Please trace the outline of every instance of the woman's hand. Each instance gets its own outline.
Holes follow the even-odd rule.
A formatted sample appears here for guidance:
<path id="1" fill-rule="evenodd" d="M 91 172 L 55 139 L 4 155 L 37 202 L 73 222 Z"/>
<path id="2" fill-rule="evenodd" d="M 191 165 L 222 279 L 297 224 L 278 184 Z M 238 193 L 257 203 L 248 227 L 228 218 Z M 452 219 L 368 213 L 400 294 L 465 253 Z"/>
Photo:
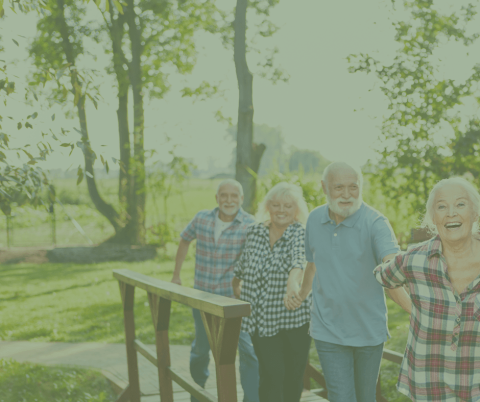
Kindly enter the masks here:
<path id="1" fill-rule="evenodd" d="M 295 268 L 290 273 L 287 285 L 286 293 L 284 297 L 284 303 L 287 310 L 294 310 L 300 307 L 300 306 L 304 300 L 300 294 L 300 283 L 301 277 L 303 273 L 301 269 Z"/>
<path id="2" fill-rule="evenodd" d="M 234 294 L 237 299 L 239 299 L 241 294 L 241 280 L 238 278 L 234 277 L 232 281 L 232 286 Z"/>

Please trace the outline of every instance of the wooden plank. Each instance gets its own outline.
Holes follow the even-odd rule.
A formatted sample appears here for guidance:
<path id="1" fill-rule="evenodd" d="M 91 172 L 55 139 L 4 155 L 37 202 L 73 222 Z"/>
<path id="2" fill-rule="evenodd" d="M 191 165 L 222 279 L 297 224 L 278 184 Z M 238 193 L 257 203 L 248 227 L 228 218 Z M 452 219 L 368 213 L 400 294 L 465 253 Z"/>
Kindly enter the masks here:
<path id="1" fill-rule="evenodd" d="M 134 345 L 135 350 L 141 354 L 154 365 L 158 368 L 158 363 L 157 358 L 154 352 L 139 340 L 135 338 Z"/>
<path id="2" fill-rule="evenodd" d="M 250 315 L 250 304 L 246 302 L 194 289 L 189 288 L 154 278 L 126 269 L 117 269 L 113 271 L 113 276 L 118 280 L 127 284 L 138 287 L 165 299 L 178 302 L 222 318 L 230 318 L 241 317 Z"/>
<path id="3" fill-rule="evenodd" d="M 133 309 L 134 305 L 134 295 L 135 287 L 124 283 L 119 282 L 122 297 L 124 313 L 124 317 L 125 337 L 127 357 L 129 383 L 128 392 L 130 402 L 140 402 L 140 386 L 138 366 L 137 353 L 134 346 L 135 338 L 135 330 L 134 313 Z"/>
<path id="4" fill-rule="evenodd" d="M 197 384 L 188 380 L 176 371 L 170 367 L 168 370 L 173 380 L 178 384 L 201 402 L 218 402 L 216 397 L 211 394 Z"/>
<path id="5" fill-rule="evenodd" d="M 168 332 L 171 306 L 171 301 L 160 297 L 151 293 L 148 293 L 149 302 L 155 329 L 156 348 L 157 356 L 158 377 L 161 400 L 163 402 L 173 402 L 173 386 L 172 379 L 168 370 L 171 364 Z"/>
<path id="6" fill-rule="evenodd" d="M 399 364 L 401 364 L 403 360 L 403 355 L 397 352 L 391 350 L 385 349 L 384 348 L 382 358 L 389 361 Z"/>
<path id="7" fill-rule="evenodd" d="M 130 386 L 127 386 L 122 392 L 116 400 L 115 402 L 128 402 L 132 401 L 131 396 L 131 391 Z M 139 400 L 140 402 L 140 399 Z"/>

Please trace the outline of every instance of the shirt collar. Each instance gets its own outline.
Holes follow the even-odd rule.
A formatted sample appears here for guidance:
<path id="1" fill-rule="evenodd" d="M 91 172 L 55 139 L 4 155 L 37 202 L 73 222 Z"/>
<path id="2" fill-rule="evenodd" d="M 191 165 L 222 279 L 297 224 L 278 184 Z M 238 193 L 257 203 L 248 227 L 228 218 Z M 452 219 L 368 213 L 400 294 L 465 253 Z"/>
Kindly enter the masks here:
<path id="1" fill-rule="evenodd" d="M 340 224 L 342 224 L 345 226 L 349 227 L 353 227 L 358 220 L 362 212 L 362 211 L 365 207 L 364 202 L 362 202 L 359 209 L 352 215 L 344 219 Z M 327 223 L 331 222 L 335 223 L 335 221 L 330 218 L 329 213 L 329 207 L 327 203 L 322 216 L 321 217 L 321 223 Z"/>
<path id="2" fill-rule="evenodd" d="M 441 242 L 440 237 L 439 235 L 436 236 L 430 240 L 428 245 L 427 254 L 428 258 L 430 258 L 437 254 L 441 255 L 442 251 L 442 246 Z"/>
<path id="3" fill-rule="evenodd" d="M 246 214 L 242 208 L 240 206 L 240 208 L 235 217 L 233 221 L 236 222 L 234 221 L 241 223 L 243 222 L 246 216 Z M 219 207 L 217 206 L 210 212 L 210 216 L 215 220 L 215 219 L 218 215 Z"/>

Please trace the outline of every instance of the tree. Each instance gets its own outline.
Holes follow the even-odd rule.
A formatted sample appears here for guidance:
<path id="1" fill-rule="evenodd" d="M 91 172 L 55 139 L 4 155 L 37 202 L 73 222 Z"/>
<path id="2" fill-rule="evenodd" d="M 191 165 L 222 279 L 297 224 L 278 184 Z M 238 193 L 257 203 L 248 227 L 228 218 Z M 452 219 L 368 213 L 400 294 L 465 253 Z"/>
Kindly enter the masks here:
<path id="1" fill-rule="evenodd" d="M 61 33 L 63 22 L 54 13 L 59 1 L 65 1 L 64 6 L 68 7 L 71 18 L 68 38 L 79 56 L 82 52 L 82 42 L 85 35 L 92 35 L 100 44 L 109 43 L 105 48 L 106 53 L 111 54 L 113 68 L 108 69 L 109 73 L 113 72 L 117 81 L 119 105 L 117 115 L 120 149 L 120 160 L 119 195 L 122 211 L 118 212 L 111 208 L 114 219 L 110 219 L 105 208 L 100 209 L 96 203 L 97 209 L 106 216 L 117 232 L 110 242 L 133 244 L 143 244 L 145 240 L 145 202 L 146 198 L 144 140 L 144 97 L 162 98 L 169 89 L 167 67 L 174 67 L 181 73 L 188 73 L 194 68 L 196 51 L 194 40 L 195 32 L 201 29 L 214 33 L 217 28 L 216 9 L 212 1 L 208 0 L 200 4 L 192 0 L 177 1 L 127 0 L 122 6 L 118 1 L 108 0 L 102 13 L 105 25 L 95 32 L 89 28 L 77 3 L 71 0 L 50 0 L 53 11 L 41 20 L 38 26 L 40 34 L 32 48 L 38 68 L 43 71 L 56 64 L 60 64 L 72 69 L 73 64 L 67 57 L 66 47 L 62 52 L 55 52 L 54 43 L 46 37 L 51 33 Z M 131 141 L 128 125 L 128 98 L 129 88 L 132 92 L 133 104 L 133 133 Z M 87 183 L 95 183 L 94 170 L 88 170 L 86 161 L 86 169 Z M 66 100 L 70 96 L 68 91 L 55 92 L 57 99 Z M 84 141 L 83 149 L 94 159 L 95 155 L 89 144 Z M 74 103 L 80 101 L 75 96 Z M 102 162 L 108 167 L 107 163 L 102 158 Z M 91 96 L 92 101 L 96 102 L 95 97 Z M 71 87 L 76 90 L 73 81 Z M 97 194 L 96 199 L 102 198 Z"/>
<path id="2" fill-rule="evenodd" d="M 234 29 L 234 60 L 239 91 L 239 101 L 237 127 L 236 179 L 242 184 L 244 191 L 244 207 L 249 213 L 253 211 L 256 192 L 256 177 L 259 169 L 262 156 L 265 151 L 265 144 L 255 144 L 253 136 L 253 118 L 254 114 L 253 99 L 253 76 L 247 64 L 247 43 L 246 39 L 247 27 L 247 9 L 249 5 L 255 9 L 258 14 L 268 15 L 271 7 L 278 3 L 278 0 L 271 0 L 267 3 L 260 1 L 237 0 L 235 12 Z M 262 36 L 270 36 L 278 29 L 265 18 L 260 28 Z M 270 79 L 274 82 L 287 79 L 279 69 L 274 69 Z M 273 55 L 265 62 L 264 67 L 273 68 Z"/>
<path id="3" fill-rule="evenodd" d="M 366 54 L 348 57 L 351 63 L 350 72 L 359 71 L 376 74 L 382 91 L 388 101 L 391 114 L 385 118 L 381 127 L 380 149 L 378 151 L 381 157 L 377 166 L 371 166 L 371 182 L 381 187 L 390 200 L 397 205 L 408 200 L 409 207 L 408 213 L 412 215 L 423 209 L 431 187 L 438 180 L 452 175 L 452 162 L 460 160 L 451 152 L 459 149 L 454 144 L 442 143 L 438 138 L 442 129 L 447 127 L 456 134 L 457 140 L 463 137 L 461 126 L 462 119 L 458 110 L 465 98 L 474 94 L 475 88 L 474 84 L 480 80 L 480 64 L 474 67 L 471 75 L 463 81 L 443 77 L 438 73 L 439 67 L 434 58 L 435 52 L 443 43 L 456 41 L 468 46 L 475 42 L 479 34 L 467 34 L 468 24 L 475 15 L 475 7 L 469 4 L 450 14 L 442 13 L 435 8 L 433 0 L 403 1 L 404 8 L 410 12 L 411 20 L 395 22 L 396 34 L 395 39 L 400 46 L 392 63 L 387 65 Z"/>
<path id="4" fill-rule="evenodd" d="M 289 170 L 292 172 L 302 170 L 307 173 L 321 173 L 324 169 L 330 162 L 325 158 L 317 151 L 298 149 L 294 149 L 291 154 L 289 160 Z"/>
<path id="5" fill-rule="evenodd" d="M 287 164 L 287 158 L 285 154 L 285 145 L 283 135 L 281 129 L 278 127 L 271 127 L 266 124 L 254 124 L 254 130 L 256 142 L 265 144 L 265 151 L 262 156 L 258 172 L 258 176 L 263 176 L 269 173 L 273 170 L 285 171 Z M 227 128 L 227 136 L 237 142 L 237 126 L 235 125 Z M 233 151 L 231 170 L 234 172 L 236 164 L 237 151 L 236 147 Z"/>

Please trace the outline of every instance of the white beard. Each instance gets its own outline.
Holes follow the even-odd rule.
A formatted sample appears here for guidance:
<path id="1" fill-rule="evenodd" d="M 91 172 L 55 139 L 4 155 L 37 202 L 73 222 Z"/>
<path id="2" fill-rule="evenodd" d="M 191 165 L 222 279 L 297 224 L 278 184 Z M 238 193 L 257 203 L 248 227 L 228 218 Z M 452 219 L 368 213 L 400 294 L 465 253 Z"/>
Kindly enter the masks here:
<path id="1" fill-rule="evenodd" d="M 230 211 L 225 208 L 225 205 L 219 205 L 219 208 L 222 213 L 229 216 L 236 215 L 240 208 L 241 207 L 237 207 L 233 210 L 230 210 Z"/>
<path id="2" fill-rule="evenodd" d="M 361 193 L 360 193 L 358 198 L 356 199 L 352 197 L 348 199 L 338 198 L 335 200 L 331 199 L 327 192 L 327 202 L 330 209 L 335 214 L 346 218 L 354 214 L 360 207 L 363 201 Z M 343 208 L 338 205 L 340 201 L 343 202 L 352 202 L 352 206 L 348 208 Z"/>

